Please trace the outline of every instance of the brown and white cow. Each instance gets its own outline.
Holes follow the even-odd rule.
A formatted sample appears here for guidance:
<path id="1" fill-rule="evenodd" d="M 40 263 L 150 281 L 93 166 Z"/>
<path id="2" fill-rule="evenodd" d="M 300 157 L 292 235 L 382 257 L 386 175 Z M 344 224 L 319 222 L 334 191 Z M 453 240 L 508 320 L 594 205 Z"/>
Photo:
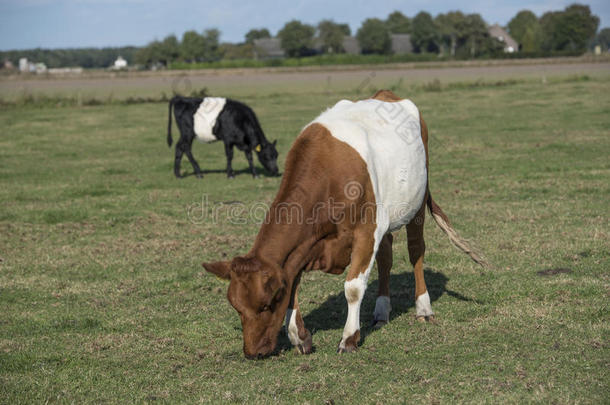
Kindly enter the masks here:
<path id="1" fill-rule="evenodd" d="M 483 261 L 457 235 L 439 206 L 433 201 L 428 188 L 428 172 L 427 127 L 414 104 L 408 100 L 402 100 L 390 91 L 379 91 L 371 99 L 355 102 L 344 100 L 327 110 L 303 129 L 288 153 L 284 175 L 277 195 L 249 253 L 229 261 L 202 264 L 206 270 L 230 281 L 227 298 L 240 315 L 243 329 L 243 351 L 248 358 L 265 356 L 273 352 L 284 318 L 290 341 L 304 354 L 312 351 L 311 333 L 305 328 L 298 304 L 297 293 L 302 272 L 314 269 L 339 275 L 350 265 L 344 287 L 348 306 L 347 318 L 338 352 L 351 352 L 357 348 L 360 337 L 360 307 L 374 261 L 378 262 L 379 288 L 374 315 L 376 327 L 388 322 L 390 312 L 389 275 L 392 264 L 392 232 L 404 226 L 407 230 L 409 258 L 414 268 L 415 281 L 416 315 L 421 320 L 429 320 L 433 315 L 424 278 L 423 265 L 425 246 L 423 235 L 425 208 L 426 204 L 436 221 L 454 243 L 479 264 Z"/>

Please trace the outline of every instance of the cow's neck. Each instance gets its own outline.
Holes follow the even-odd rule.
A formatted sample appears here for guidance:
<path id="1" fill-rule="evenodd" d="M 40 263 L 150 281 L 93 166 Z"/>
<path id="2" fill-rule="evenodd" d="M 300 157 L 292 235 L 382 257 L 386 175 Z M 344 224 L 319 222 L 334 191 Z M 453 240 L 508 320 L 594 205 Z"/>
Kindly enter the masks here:
<path id="1" fill-rule="evenodd" d="M 322 218 L 311 218 L 315 214 L 314 209 L 317 199 L 306 191 L 296 188 L 283 195 L 279 194 L 271 206 L 265 223 L 260 230 L 252 250 L 253 254 L 279 266 L 283 269 L 284 276 L 293 278 L 315 258 L 319 247 L 317 243 L 333 230 L 333 226 Z"/>
<path id="2" fill-rule="evenodd" d="M 257 144 L 263 146 L 264 146 L 268 143 L 269 143 L 262 132 L 263 131 L 255 131 L 256 133 L 255 137 L 256 135 Z"/>

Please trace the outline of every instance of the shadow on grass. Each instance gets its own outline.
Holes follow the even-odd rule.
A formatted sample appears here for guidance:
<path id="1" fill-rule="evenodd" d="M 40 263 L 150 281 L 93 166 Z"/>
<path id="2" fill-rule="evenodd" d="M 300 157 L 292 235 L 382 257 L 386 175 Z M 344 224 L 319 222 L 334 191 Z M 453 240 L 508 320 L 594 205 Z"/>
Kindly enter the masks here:
<path id="1" fill-rule="evenodd" d="M 281 177 L 282 173 L 278 173 L 277 175 L 274 175 L 262 168 L 256 166 L 256 169 L 258 176 L 271 177 Z M 226 169 L 202 169 L 201 172 L 204 176 L 207 174 L 226 174 Z M 251 172 L 249 168 L 234 170 L 233 172 L 235 177 L 240 176 L 238 175 L 246 174 L 251 176 Z M 190 171 L 181 175 L 182 178 L 190 177 L 195 176 L 195 172 L 190 172 Z"/>
<path id="2" fill-rule="evenodd" d="M 341 337 L 342 331 L 347 315 L 347 303 L 343 290 L 325 299 L 327 300 L 305 316 L 304 321 L 305 327 L 309 329 L 314 337 L 315 344 L 315 332 L 325 330 L 338 330 L 337 345 Z M 390 289 L 392 310 L 390 314 L 390 322 L 415 307 L 415 281 L 413 272 L 402 272 L 390 275 Z M 458 292 L 448 290 L 446 286 L 449 279 L 442 273 L 429 268 L 424 270 L 424 275 L 428 292 L 432 303 L 437 301 L 444 293 L 462 301 L 474 302 L 481 305 L 480 301 L 464 296 Z M 360 346 L 364 343 L 368 335 L 377 331 L 371 326 L 377 295 L 378 281 L 376 280 L 368 285 L 361 307 L 360 315 L 361 329 L 361 335 Z M 291 344 L 286 336 L 282 333 L 283 337 L 277 341 L 284 349 L 290 348 Z"/>

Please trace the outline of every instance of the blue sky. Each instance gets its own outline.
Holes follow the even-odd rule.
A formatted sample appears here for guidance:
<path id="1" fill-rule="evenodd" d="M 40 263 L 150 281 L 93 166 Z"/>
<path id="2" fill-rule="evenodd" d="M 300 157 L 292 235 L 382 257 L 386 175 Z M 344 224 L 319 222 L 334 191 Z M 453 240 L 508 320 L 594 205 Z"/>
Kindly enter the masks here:
<path id="1" fill-rule="evenodd" d="M 289 1 L 269 0 L 217 0 L 213 1 L 159 0 L 0 0 L 0 50 L 41 47 L 45 48 L 121 46 L 126 45 L 143 45 L 154 39 L 160 39 L 172 33 L 180 37 L 184 31 L 191 29 L 199 31 L 213 27 L 220 29 L 222 41 L 239 42 L 250 28 L 267 27 L 274 34 L 288 21 L 295 18 L 313 25 L 322 19 L 330 18 L 338 22 L 348 22 L 354 33 L 363 20 L 369 17 L 385 18 L 391 11 L 398 10 L 411 17 L 423 9 L 433 14 L 459 9 L 467 13 L 478 12 L 489 23 L 506 24 L 519 10 L 527 8 L 539 15 L 550 10 L 558 10 L 575 1 L 551 0 L 537 0 L 493 1 L 473 0 L 468 2 L 453 0 L 413 0 L 409 1 L 389 0 L 293 0 Z M 591 0 L 586 2 L 601 19 L 601 27 L 610 25 L 610 0 Z"/>

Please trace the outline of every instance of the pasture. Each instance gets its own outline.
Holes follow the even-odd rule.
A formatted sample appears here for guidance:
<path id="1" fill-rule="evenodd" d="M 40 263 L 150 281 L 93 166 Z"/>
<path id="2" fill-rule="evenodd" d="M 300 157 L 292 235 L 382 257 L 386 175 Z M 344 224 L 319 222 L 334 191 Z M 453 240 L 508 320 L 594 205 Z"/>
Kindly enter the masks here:
<path id="1" fill-rule="evenodd" d="M 432 194 L 459 232 L 483 251 L 493 266 L 484 271 L 455 249 L 427 215 L 425 275 L 437 321 L 425 324 L 414 321 L 414 285 L 404 231 L 395 233 L 391 322 L 379 331 L 370 329 L 377 284 L 374 270 L 361 310 L 363 340 L 357 353 L 336 355 L 347 311 L 343 288 L 344 277 L 308 272 L 301 283 L 300 301 L 306 327 L 312 331 L 315 352 L 307 356 L 297 354 L 282 331 L 277 355 L 258 362 L 243 358 L 240 319 L 225 297 L 227 284 L 203 271 L 201 262 L 226 259 L 247 252 L 257 233 L 260 208 L 272 201 L 281 179 L 276 177 L 251 178 L 243 153 L 236 153 L 233 166 L 238 175 L 230 182 L 226 177 L 223 145 L 194 145 L 193 152 L 205 174 L 202 180 L 189 176 L 178 181 L 172 174 L 173 152 L 166 147 L 167 103 L 59 107 L 45 103 L 2 107 L 0 114 L 0 403 L 164 402 L 333 403 L 604 403 L 610 395 L 610 313 L 610 242 L 610 70 L 594 72 L 511 78 L 510 73 L 480 80 L 409 81 L 408 73 L 387 78 L 362 71 L 341 82 L 283 82 L 271 91 L 253 91 L 262 84 L 210 86 L 209 93 L 243 100 L 254 109 L 269 140 L 278 139 L 280 169 L 294 138 L 304 125 L 340 98 L 365 98 L 382 86 L 416 102 L 430 128 L 430 181 Z M 193 173 L 185 158 L 182 171 Z"/>

